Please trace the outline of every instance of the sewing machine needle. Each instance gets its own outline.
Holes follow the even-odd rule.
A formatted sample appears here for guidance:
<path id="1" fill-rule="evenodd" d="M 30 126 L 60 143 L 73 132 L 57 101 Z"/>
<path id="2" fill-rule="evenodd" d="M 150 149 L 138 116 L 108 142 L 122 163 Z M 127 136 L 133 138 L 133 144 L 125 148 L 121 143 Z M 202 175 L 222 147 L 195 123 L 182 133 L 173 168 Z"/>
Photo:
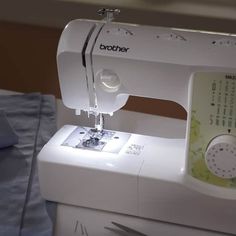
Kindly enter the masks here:
<path id="1" fill-rule="evenodd" d="M 103 130 L 104 126 L 104 118 L 102 113 L 97 114 L 99 115 L 95 115 L 95 129 L 100 132 Z"/>

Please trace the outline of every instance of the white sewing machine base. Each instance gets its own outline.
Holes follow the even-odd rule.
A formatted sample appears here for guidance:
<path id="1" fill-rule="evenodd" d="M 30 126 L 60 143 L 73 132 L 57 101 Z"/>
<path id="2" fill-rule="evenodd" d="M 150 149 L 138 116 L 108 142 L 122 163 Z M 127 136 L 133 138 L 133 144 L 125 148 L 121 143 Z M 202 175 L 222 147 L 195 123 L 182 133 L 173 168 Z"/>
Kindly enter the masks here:
<path id="1" fill-rule="evenodd" d="M 45 146 L 39 154 L 38 159 L 41 193 L 45 199 L 71 205 L 91 208 L 128 215 L 170 222 L 212 230 L 223 232 L 232 233 L 236 232 L 235 218 L 236 214 L 236 206 L 235 201 L 220 199 L 208 196 L 187 188 L 184 184 L 185 143 L 184 139 L 170 139 L 132 134 L 119 153 L 115 153 L 109 152 L 109 148 L 104 148 L 107 152 L 103 151 L 93 151 L 85 149 L 75 148 L 64 145 L 70 134 L 77 129 L 77 127 L 67 125 L 57 132 L 51 140 Z M 113 140 L 122 133 L 118 131 Z"/>

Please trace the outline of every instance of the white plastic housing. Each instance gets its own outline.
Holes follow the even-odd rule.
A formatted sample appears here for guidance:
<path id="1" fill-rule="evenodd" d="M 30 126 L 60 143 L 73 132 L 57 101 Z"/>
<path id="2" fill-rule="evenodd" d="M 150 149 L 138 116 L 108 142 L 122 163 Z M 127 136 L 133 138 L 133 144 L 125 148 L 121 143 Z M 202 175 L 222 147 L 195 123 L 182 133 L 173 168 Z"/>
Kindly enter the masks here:
<path id="1" fill-rule="evenodd" d="M 57 54 L 57 64 L 60 87 L 63 103 L 68 107 L 79 111 L 82 110 L 88 111 L 90 106 L 89 99 L 87 73 L 84 56 L 89 37 L 90 38 L 93 31 L 99 24 L 95 22 L 87 20 L 87 21 L 76 20 L 71 22 L 66 26 L 61 35 L 58 47 Z"/>
<path id="2" fill-rule="evenodd" d="M 75 20 L 68 24 L 62 34 L 58 50 L 58 65 L 60 82 L 63 100 L 66 106 L 75 109 L 81 109 L 87 111 L 95 111 L 105 113 L 111 113 L 121 108 L 126 102 L 129 95 L 154 98 L 174 101 L 182 105 L 187 111 L 188 95 L 188 83 L 192 73 L 198 71 L 219 71 L 236 72 L 235 67 L 236 49 L 231 45 L 226 46 L 214 43 L 222 39 L 222 35 L 183 31 L 169 28 L 134 25 L 118 23 L 110 23 L 82 20 Z M 86 70 L 82 65 L 82 58 L 84 52 L 86 59 Z M 233 40 L 235 37 L 223 36 L 225 40 Z M 105 81 L 101 77 L 104 71 L 106 75 Z"/>
<path id="3" fill-rule="evenodd" d="M 159 220 L 230 233 L 236 233 L 236 227 L 235 223 L 236 213 L 236 200 L 229 200 L 205 195 L 186 187 L 184 179 L 185 153 L 185 140 L 181 139 L 171 139 L 161 138 L 132 134 L 129 140 L 118 154 L 85 150 L 72 148 L 61 145 L 68 136 L 77 127 L 67 125 L 57 132 L 51 140 L 43 148 L 38 157 L 39 177 L 41 192 L 45 199 L 71 205 L 91 208 L 114 212 L 146 218 Z M 218 190 L 223 192 L 222 187 Z"/>

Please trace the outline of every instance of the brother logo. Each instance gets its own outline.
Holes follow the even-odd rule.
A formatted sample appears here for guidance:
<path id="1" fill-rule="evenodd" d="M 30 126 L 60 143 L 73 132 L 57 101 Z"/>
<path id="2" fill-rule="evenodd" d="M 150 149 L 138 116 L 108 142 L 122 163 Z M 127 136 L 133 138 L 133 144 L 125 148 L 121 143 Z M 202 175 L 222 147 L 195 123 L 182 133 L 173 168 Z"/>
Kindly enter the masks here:
<path id="1" fill-rule="evenodd" d="M 123 47 L 121 47 L 117 45 L 110 46 L 112 45 L 106 45 L 100 44 L 100 50 L 105 50 L 112 51 L 123 52 L 128 53 L 126 52 L 130 49 L 129 48 Z"/>

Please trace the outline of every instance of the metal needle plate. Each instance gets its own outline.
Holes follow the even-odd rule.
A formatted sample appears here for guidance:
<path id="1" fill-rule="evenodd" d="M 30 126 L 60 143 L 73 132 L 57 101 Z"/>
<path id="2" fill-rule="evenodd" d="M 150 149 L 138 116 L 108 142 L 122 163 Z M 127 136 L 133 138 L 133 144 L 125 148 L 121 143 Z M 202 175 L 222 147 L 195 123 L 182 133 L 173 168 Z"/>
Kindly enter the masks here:
<path id="1" fill-rule="evenodd" d="M 131 135 L 128 133 L 119 132 L 115 131 L 110 131 L 106 130 L 98 131 L 85 127 L 77 127 L 65 140 L 61 145 L 63 146 L 67 146 L 75 148 L 92 150 L 95 151 L 101 151 L 114 153 L 118 153 L 127 142 L 129 139 Z"/>

